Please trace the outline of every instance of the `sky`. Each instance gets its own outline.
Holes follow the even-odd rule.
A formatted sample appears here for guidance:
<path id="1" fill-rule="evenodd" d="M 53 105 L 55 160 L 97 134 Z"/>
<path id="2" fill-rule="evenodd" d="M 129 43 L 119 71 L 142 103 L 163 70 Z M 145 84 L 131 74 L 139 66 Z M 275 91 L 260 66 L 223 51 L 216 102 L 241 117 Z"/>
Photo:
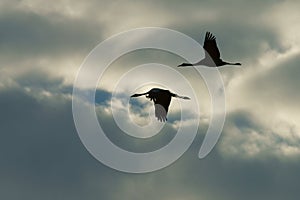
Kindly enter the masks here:
<path id="1" fill-rule="evenodd" d="M 82 199 L 92 200 L 97 199 L 117 200 L 122 199 L 204 200 L 255 199 L 298 199 L 300 195 L 299 187 L 300 183 L 300 95 L 298 91 L 300 84 L 299 74 L 300 50 L 300 27 L 299 0 L 274 0 L 258 1 L 234 0 L 140 1 L 127 0 L 110 1 L 106 0 L 76 1 L 65 0 L 54 2 L 39 0 L 2 0 L 0 6 L 0 198 L 13 200 Z M 180 125 L 188 127 L 193 123 L 195 116 L 189 102 L 178 100 L 172 100 L 168 117 L 169 121 L 164 125 L 160 133 L 150 138 L 142 139 L 133 138 L 122 132 L 112 115 L 111 104 L 117 105 L 118 115 L 126 127 L 133 122 L 142 126 L 152 121 L 150 111 L 154 106 L 145 99 L 128 100 L 130 83 L 123 85 L 124 90 L 120 90 L 116 99 L 111 98 L 118 80 L 127 72 L 135 66 L 147 63 L 160 63 L 170 66 L 188 78 L 196 93 L 201 114 L 197 136 L 188 150 L 175 162 L 166 168 L 146 174 L 133 174 L 121 172 L 107 167 L 92 156 L 81 142 L 74 124 L 72 109 L 72 91 L 77 72 L 86 57 L 99 43 L 112 36 L 121 32 L 141 27 L 162 27 L 182 32 L 202 44 L 206 30 L 215 34 L 223 60 L 242 62 L 242 67 L 224 67 L 219 70 L 224 82 L 226 94 L 226 118 L 222 134 L 213 150 L 203 159 L 199 159 L 197 155 L 209 124 L 211 115 L 209 94 L 202 78 L 198 76 L 193 68 L 179 69 L 175 68 L 183 59 L 170 53 L 156 50 L 139 50 L 122 56 L 111 64 L 97 87 L 95 108 L 99 122 L 107 133 L 107 137 L 120 147 L 134 152 L 146 152 L 161 148 L 174 137 L 180 123 L 180 106 L 191 116 L 190 120 L 183 121 Z M 177 84 L 170 86 L 173 91 L 181 95 L 190 95 L 182 84 L 171 78 Z M 144 91 L 152 86 L 136 86 L 136 91 Z M 144 80 L 146 76 L 138 76 L 132 82 Z M 129 109 L 130 117 L 123 113 Z M 163 78 L 164 73 L 156 77 Z"/>

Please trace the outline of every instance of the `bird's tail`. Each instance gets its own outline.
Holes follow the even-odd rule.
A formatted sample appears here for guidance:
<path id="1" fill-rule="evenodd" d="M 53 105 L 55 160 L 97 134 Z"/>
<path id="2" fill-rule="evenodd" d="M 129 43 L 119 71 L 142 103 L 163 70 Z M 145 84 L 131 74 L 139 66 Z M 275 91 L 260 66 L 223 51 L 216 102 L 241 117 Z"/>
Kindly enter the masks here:
<path id="1" fill-rule="evenodd" d="M 174 97 L 183 99 L 188 100 L 190 100 L 190 97 L 184 96 L 180 96 L 176 94 L 174 94 Z"/>

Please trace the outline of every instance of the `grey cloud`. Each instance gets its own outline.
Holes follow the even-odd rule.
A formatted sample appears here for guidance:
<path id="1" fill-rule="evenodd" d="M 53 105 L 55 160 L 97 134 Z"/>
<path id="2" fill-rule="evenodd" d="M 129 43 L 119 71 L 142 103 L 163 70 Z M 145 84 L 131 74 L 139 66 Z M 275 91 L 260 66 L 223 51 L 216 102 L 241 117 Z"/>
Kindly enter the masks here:
<path id="1" fill-rule="evenodd" d="M 28 59 L 37 60 L 44 57 L 60 59 L 66 56 L 75 56 L 83 53 L 87 54 L 101 39 L 101 30 L 104 26 L 100 27 L 99 25 L 92 22 L 79 19 L 72 19 L 61 16 L 53 16 L 49 17 L 38 15 L 34 13 L 12 10 L 14 11 L 2 11 L 0 15 L 0 23 L 1 31 L 0 35 L 1 39 L 0 43 L 0 47 L 2 62 L 2 66 L 6 67 L 12 63 L 17 63 L 20 65 L 27 62 Z"/>
<path id="2" fill-rule="evenodd" d="M 37 87 L 49 90 L 56 90 L 63 85 L 63 77 L 54 77 L 45 71 L 41 70 L 30 70 L 25 73 L 14 77 L 14 79 L 20 86 L 25 88 L 26 87 L 32 88 Z"/>
<path id="3" fill-rule="evenodd" d="M 289 122 L 282 122 L 281 126 L 291 127 L 282 132 L 284 130 L 277 130 L 272 127 L 270 127 L 258 118 L 256 112 L 255 114 L 250 111 L 243 110 L 240 110 L 229 113 L 227 117 L 222 138 L 220 142 L 220 149 L 224 154 L 226 156 L 237 156 L 243 159 L 257 159 L 276 158 L 280 160 L 292 159 L 298 156 L 300 152 L 298 145 L 300 141 Z"/>
<path id="4" fill-rule="evenodd" d="M 54 6 L 52 12 L 44 14 L 19 6 L 19 9 L 15 9 L 9 8 L 1 12 L 0 24 L 3 28 L 1 35 L 1 61 L 2 68 L 10 69 L 17 66 L 23 70 L 29 69 L 44 68 L 54 71 L 58 70 L 69 71 L 72 75 L 76 65 L 80 66 L 81 62 L 93 47 L 103 40 L 105 34 L 117 33 L 125 28 L 119 29 L 118 24 L 137 18 L 141 18 L 140 13 L 135 11 L 130 13 L 128 20 L 123 19 L 124 13 L 112 14 L 120 8 L 101 1 L 102 2 L 84 3 L 82 7 L 84 11 L 81 17 L 73 18 L 63 13 L 63 9 L 57 11 Z M 239 61 L 248 67 L 253 66 L 266 49 L 261 45 L 266 43 L 270 48 L 280 52 L 286 51 L 288 47 L 284 46 L 277 31 L 274 28 L 263 23 L 259 24 L 254 22 L 263 19 L 262 13 L 268 12 L 268 6 L 273 5 L 279 1 L 273 1 L 261 3 L 255 2 L 249 3 L 243 2 L 239 3 L 227 2 L 225 4 L 230 4 L 230 7 L 218 5 L 215 9 L 217 11 L 212 10 L 212 4 L 206 2 L 190 1 L 187 3 L 168 3 L 164 2 L 148 3 L 142 2 L 136 5 L 140 12 L 153 8 L 156 12 L 161 14 L 166 21 L 163 26 L 181 31 L 197 40 L 202 44 L 205 31 L 211 31 L 216 34 L 218 42 L 223 58 L 230 61 Z M 159 53 L 152 54 L 147 51 L 142 56 L 138 53 L 129 60 L 129 64 L 143 63 L 154 60 L 169 64 L 170 66 L 174 66 L 183 61 L 177 58 L 158 56 Z M 143 20 L 127 28 L 133 28 L 137 26 L 147 26 L 148 22 L 152 22 L 154 18 L 147 18 L 152 14 L 145 11 L 146 15 Z M 206 12 L 209 10 L 216 17 L 209 18 L 193 17 L 199 13 Z M 236 72 L 224 70 L 224 74 L 231 80 Z M 130 11 L 132 2 L 122 2 L 122 5 L 127 5 L 123 9 Z M 68 69 L 69 65 L 65 65 L 65 61 L 74 61 L 72 69 Z M 75 3 L 70 8 L 80 8 L 80 3 Z M 247 7 L 252 12 L 246 12 L 241 7 Z M 230 9 L 236 10 L 232 15 L 228 15 Z M 184 16 L 176 14 L 181 12 L 185 12 Z M 189 11 L 180 10 L 187 7 Z M 257 14 L 253 14 L 254 9 Z M 44 58 L 47 62 L 43 63 Z M 53 8 L 49 5 L 49 9 Z"/>
<path id="5" fill-rule="evenodd" d="M 94 167 L 99 166 L 87 152 L 82 145 L 78 137 L 73 124 L 71 108 L 70 102 L 60 101 L 59 99 L 43 101 L 38 100 L 17 89 L 12 89 L 5 91 L 1 91 L 1 146 L 1 156 L 2 162 L 1 167 L 1 198 L 10 199 L 21 199 L 81 199 L 87 197 L 83 190 L 88 184 L 82 184 L 82 181 L 89 183 L 88 178 L 86 173 Z M 102 178 L 106 176 L 106 168 L 100 165 L 100 168 L 103 173 Z M 107 191 L 106 183 L 98 184 L 98 187 L 102 188 Z M 77 193 L 79 188 L 82 188 L 82 192 Z"/>
<path id="6" fill-rule="evenodd" d="M 125 19 L 117 18 L 108 19 L 101 21 L 101 13 L 106 19 L 106 11 L 99 12 L 108 5 L 103 2 L 94 2 L 94 7 L 86 6 L 90 11 L 87 10 L 85 14 L 82 18 L 71 18 L 66 16 L 61 13 L 53 13 L 53 15 L 41 15 L 24 9 L 14 10 L 14 9 L 2 12 L 1 17 L 0 24 L 2 28 L 1 37 L 2 54 L 5 53 L 8 57 L 14 54 L 19 56 L 48 55 L 53 54 L 57 56 L 61 54 L 66 55 L 70 55 L 86 53 L 102 40 L 102 32 L 111 25 L 110 23 L 120 22 Z M 156 8 L 156 12 L 163 12 L 168 21 L 167 27 L 173 27 L 198 39 L 204 31 L 209 30 L 218 33 L 222 33 L 217 37 L 222 41 L 221 45 L 225 52 L 235 52 L 236 49 L 245 49 L 244 55 L 237 56 L 244 51 L 236 51 L 235 56 L 237 60 L 239 57 L 245 58 L 251 53 L 257 53 L 253 49 L 257 50 L 262 41 L 269 41 L 271 47 L 275 47 L 282 48 L 272 30 L 263 24 L 261 25 L 252 25 L 254 20 L 259 20 L 254 13 L 245 13 L 244 9 L 240 9 L 245 2 L 236 4 L 237 3 L 226 2 L 226 5 L 230 3 L 236 14 L 232 16 L 226 14 L 229 8 L 223 7 L 218 7 L 219 12 L 215 21 L 204 20 L 200 23 L 195 19 L 190 20 L 189 17 L 195 13 L 201 13 L 201 10 L 209 9 L 211 4 L 205 2 L 191 1 L 180 6 L 174 3 L 164 6 L 165 2 L 156 2 L 148 6 Z M 257 2 L 247 4 L 257 12 L 264 12 L 269 3 L 262 3 L 256 6 Z M 180 17 L 174 13 L 174 10 L 180 12 L 180 8 L 189 6 L 189 14 Z M 93 20 L 88 17 L 92 13 L 98 13 L 100 20 Z M 228 53 L 225 57 L 235 58 Z M 191 26 L 188 24 L 197 24 L 197 26 Z M 146 7 L 141 6 L 140 9 L 146 9 Z M 132 17 L 139 13 L 132 13 Z M 118 8 L 111 7 L 112 11 Z M 15 55 L 12 59 L 18 59 Z M 237 19 L 236 15 L 242 16 Z M 233 31 L 236 34 L 232 36 Z M 250 16 L 254 17 L 251 20 Z M 151 21 L 150 19 L 145 21 Z"/>
<path id="7" fill-rule="evenodd" d="M 111 199 L 170 199 L 174 198 L 195 199 L 203 198 L 210 199 L 236 199 L 271 198 L 275 200 L 284 198 L 297 199 L 300 193 L 297 187 L 299 178 L 298 174 L 299 164 L 296 159 L 288 159 L 284 162 L 267 156 L 262 160 L 255 157 L 248 159 L 240 159 L 240 157 L 224 157 L 223 150 L 220 146 L 226 132 L 222 136 L 218 145 L 205 159 L 199 160 L 197 154 L 207 126 L 203 124 L 200 128 L 198 136 L 188 151 L 174 164 L 162 170 L 153 173 L 136 175 L 121 173 L 107 168 L 93 158 L 85 149 L 78 137 L 73 123 L 70 100 L 63 100 L 50 96 L 48 100 L 41 101 L 17 88 L 8 88 L 0 91 L 1 118 L 1 127 L 0 154 L 3 162 L 0 167 L 1 179 L 1 198 L 8 199 L 96 199 L 100 198 Z M 172 139 L 171 129 L 147 141 L 136 141 L 130 137 L 125 138 L 109 116 L 103 114 L 100 109 L 99 117 L 103 122 L 107 131 L 113 135 L 108 136 L 115 142 L 120 145 L 135 150 L 140 149 L 147 151 L 154 147 L 158 148 L 166 141 Z M 247 129 L 253 128 L 257 124 L 252 115 L 246 112 L 232 114 L 228 120 L 233 121 L 237 127 Z M 60 83 L 54 79 L 53 85 Z M 153 145 L 147 146 L 147 142 Z M 227 138 L 233 140 L 236 138 Z"/>
<path id="8" fill-rule="evenodd" d="M 268 100 L 273 104 L 281 104 L 281 106 L 291 106 L 297 107 L 300 97 L 299 93 L 295 91 L 297 91 L 300 84 L 298 75 L 300 74 L 299 61 L 300 63 L 299 53 L 290 58 L 288 58 L 262 73 L 259 74 L 251 79 L 251 83 L 247 83 L 247 89 L 254 93 L 254 91 L 258 99 L 264 99 L 266 104 Z"/>
<path id="9" fill-rule="evenodd" d="M 286 57 L 273 66 L 266 69 L 261 69 L 260 73 L 250 72 L 249 76 L 231 88 L 230 92 L 233 100 L 236 107 L 242 107 L 249 110 L 254 113 L 257 118 L 264 121 L 270 126 L 270 128 L 276 129 L 283 128 L 278 132 L 289 132 L 285 129 L 292 129 L 299 132 L 299 112 L 298 105 L 299 99 L 298 90 L 299 80 L 297 76 L 299 73 L 299 55 L 297 55 Z M 284 125 L 285 123 L 290 125 Z"/>

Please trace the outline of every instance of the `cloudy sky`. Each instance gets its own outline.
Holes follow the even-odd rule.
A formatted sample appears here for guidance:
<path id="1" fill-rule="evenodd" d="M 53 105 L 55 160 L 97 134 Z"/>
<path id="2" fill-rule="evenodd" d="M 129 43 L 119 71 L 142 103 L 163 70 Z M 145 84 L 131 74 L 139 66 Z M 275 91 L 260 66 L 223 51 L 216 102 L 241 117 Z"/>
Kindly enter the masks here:
<path id="1" fill-rule="evenodd" d="M 112 1 L 75 1 L 65 0 L 54 2 L 39 0 L 2 0 L 0 6 L 0 198 L 13 200 L 64 199 L 80 200 L 85 199 L 103 199 L 114 200 L 125 199 L 202 200 L 237 199 L 298 199 L 300 195 L 300 109 L 299 105 L 300 67 L 300 27 L 299 0 L 273 0 L 259 1 L 233 0 L 141 1 L 126 0 Z M 170 53 L 152 50 L 142 50 L 123 55 L 110 66 L 97 86 L 96 101 L 96 109 L 99 121 L 109 138 L 120 147 L 134 152 L 146 152 L 161 148 L 173 138 L 176 132 L 180 118 L 180 104 L 185 112 L 190 112 L 191 120 L 181 124 L 188 127 L 195 117 L 188 103 L 177 100 L 172 101 L 168 117 L 169 121 L 162 129 L 160 133 L 151 138 L 139 139 L 129 136 L 122 131 L 112 116 L 111 105 L 116 105 L 124 124 L 135 123 L 142 126 L 152 120 L 148 113 L 152 108 L 152 104 L 143 99 L 130 101 L 129 107 L 123 101 L 130 95 L 126 89 L 119 91 L 117 98 L 111 99 L 115 84 L 121 79 L 122 75 L 134 67 L 146 63 L 161 63 L 172 67 L 188 79 L 196 92 L 201 113 L 197 137 L 191 146 L 179 160 L 162 170 L 145 174 L 132 174 L 116 171 L 104 165 L 93 157 L 80 141 L 74 124 L 72 112 L 72 88 L 78 70 L 85 58 L 96 45 L 115 34 L 131 29 L 150 26 L 168 28 L 182 32 L 202 44 L 205 31 L 210 31 L 216 35 L 223 59 L 243 63 L 242 68 L 228 67 L 220 69 L 226 92 L 226 121 L 220 139 L 211 153 L 203 159 L 199 159 L 197 155 L 209 123 L 210 114 L 210 98 L 203 79 L 196 74 L 194 68 L 180 69 L 175 68 L 183 59 Z M 178 94 L 187 95 L 183 85 L 178 83 L 169 87 Z M 136 90 L 142 91 L 152 86 L 137 86 Z M 129 110 L 130 118 L 123 114 L 123 110 Z M 131 81 L 144 80 L 143 75 Z"/>

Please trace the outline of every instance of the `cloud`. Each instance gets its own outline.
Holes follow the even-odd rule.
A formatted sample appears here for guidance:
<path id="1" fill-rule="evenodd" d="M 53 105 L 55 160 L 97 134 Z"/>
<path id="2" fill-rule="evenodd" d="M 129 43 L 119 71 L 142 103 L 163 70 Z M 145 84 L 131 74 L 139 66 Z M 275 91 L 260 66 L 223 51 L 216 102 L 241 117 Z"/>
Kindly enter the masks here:
<path id="1" fill-rule="evenodd" d="M 298 103 L 299 69 L 298 2 L 273 0 L 263 1 L 163 1 L 148 2 L 144 1 L 62 1 L 54 3 L 36 0 L 1 1 L 0 6 L 0 111 L 0 155 L 2 159 L 0 167 L 0 177 L 1 199 L 147 199 L 209 199 L 299 199 L 299 143 L 300 121 Z M 71 104 L 72 86 L 76 73 L 84 58 L 94 46 L 113 34 L 140 26 L 158 26 L 173 28 L 189 35 L 202 43 L 205 31 L 212 31 L 216 36 L 224 60 L 243 62 L 243 68 L 225 68 L 219 69 L 225 81 L 227 102 L 227 116 L 224 130 L 217 145 L 206 158 L 199 160 L 197 155 L 208 125 L 210 114 L 210 101 L 205 84 L 192 68 L 178 69 L 179 72 L 188 77 L 200 101 L 201 115 L 200 124 L 197 137 L 189 149 L 180 159 L 170 166 L 154 173 L 134 175 L 118 172 L 107 167 L 97 161 L 88 153 L 78 137 L 73 121 Z M 179 126 L 179 101 L 173 101 L 168 116 L 169 121 L 156 136 L 145 139 L 134 138 L 124 133 L 113 119 L 110 111 L 113 86 L 121 75 L 136 65 L 152 62 L 159 62 L 173 67 L 184 60 L 162 51 L 144 50 L 125 55 L 115 62 L 106 73 L 96 92 L 96 108 L 99 120 L 110 139 L 121 148 L 137 152 L 148 152 L 162 147 L 173 139 Z M 127 125 L 135 121 L 147 124 L 149 110 L 153 105 L 144 101 L 131 101 L 130 120 L 125 112 L 128 108 L 124 102 L 133 91 L 126 89 L 120 93 L 114 101 Z M 189 119 L 182 121 L 181 125 L 188 127 L 192 124 L 195 116 L 189 102 L 184 102 L 184 112 L 188 112 Z M 173 83 L 171 90 L 182 95 L 190 95 L 176 79 L 169 77 Z M 160 74 L 159 78 L 163 79 L 166 75 Z M 142 80 L 145 76 L 140 76 L 136 80 Z"/>
<path id="2" fill-rule="evenodd" d="M 289 154 L 283 155 L 277 159 L 267 156 L 260 158 L 261 151 L 251 157 L 244 157 L 252 151 L 240 150 L 245 145 L 262 145 L 267 151 L 271 151 L 267 142 L 270 138 L 277 146 L 289 144 L 284 138 L 280 138 L 274 133 L 259 132 L 265 128 L 262 122 L 257 121 L 254 115 L 246 111 L 231 113 L 227 119 L 227 126 L 217 146 L 205 159 L 199 160 L 197 156 L 207 126 L 206 122 L 200 125 L 198 136 L 188 151 L 174 164 L 162 170 L 148 174 L 134 175 L 117 172 L 103 165 L 94 159 L 85 149 L 78 137 L 73 122 L 70 99 L 63 99 L 53 95 L 47 96 L 43 99 L 29 93 L 22 87 L 10 86 L 0 91 L 1 118 L 1 138 L 0 153 L 4 161 L 0 167 L 1 178 L 0 185 L 4 189 L 1 194 L 2 198 L 19 199 L 61 198 L 84 199 L 104 198 L 109 199 L 138 199 L 142 197 L 149 199 L 157 198 L 170 199 L 176 198 L 195 199 L 201 198 L 214 199 L 231 199 L 236 198 L 251 199 L 263 196 L 274 199 L 280 199 L 285 196 L 295 200 L 298 196 L 298 190 L 293 189 L 299 178 L 297 174 L 299 167 L 297 156 L 287 159 Z M 167 125 L 162 133 L 148 139 L 143 140 L 130 137 L 120 131 L 109 114 L 102 109 L 105 104 L 99 104 L 98 109 L 99 120 L 103 122 L 104 129 L 110 133 L 108 137 L 121 147 L 132 151 L 145 152 L 162 147 L 173 138 L 175 133 L 173 128 Z M 47 81 L 42 79 L 43 73 L 30 74 L 14 80 L 18 83 L 27 84 L 26 87 L 38 87 L 39 81 L 44 89 L 60 95 L 65 94 L 65 89 L 61 89 L 61 80 L 50 76 Z M 239 152 L 237 156 L 229 150 L 236 147 Z M 22 79 L 28 80 L 28 75 L 33 80 L 24 83 Z M 240 131 L 231 132 L 232 128 Z M 251 131 L 258 131 L 253 135 Z M 11 192 L 17 188 L 18 192 Z"/>
<path id="3" fill-rule="evenodd" d="M 230 105 L 235 105 L 233 109 L 244 109 L 251 110 L 259 120 L 272 127 L 278 127 L 278 124 L 287 123 L 292 127 L 294 127 L 299 133 L 299 129 L 298 104 L 299 95 L 297 93 L 297 85 L 299 85 L 299 81 L 296 75 L 299 71 L 298 64 L 299 60 L 297 55 L 293 56 L 290 56 L 280 61 L 270 68 L 262 69 L 261 71 L 251 72 L 242 79 L 238 79 L 229 86 L 228 92 L 231 97 L 230 101 Z"/>
<path id="4" fill-rule="evenodd" d="M 276 104 L 281 104 L 281 107 L 286 105 L 287 106 L 291 106 L 296 107 L 296 105 L 299 101 L 299 96 L 297 92 L 297 87 L 300 83 L 297 74 L 299 74 L 300 70 L 298 66 L 299 61 L 300 61 L 299 57 L 300 53 L 295 55 L 275 64 L 274 68 L 273 68 L 262 73 L 258 74 L 250 80 L 247 89 L 252 91 L 256 93 L 259 99 L 263 99 L 266 101 L 271 101 L 271 104 L 275 103 Z"/>
<path id="5" fill-rule="evenodd" d="M 300 138 L 295 131 L 292 126 L 287 122 L 281 122 L 280 127 L 282 128 L 277 130 L 277 127 L 270 127 L 269 124 L 265 124 L 256 117 L 256 115 L 248 111 L 239 110 L 229 114 L 226 121 L 224 131 L 221 139 L 220 140 L 220 151 L 226 156 L 237 156 L 243 159 L 264 159 L 267 157 L 275 157 L 278 159 L 294 158 L 299 156 L 300 152 L 299 144 Z"/>

